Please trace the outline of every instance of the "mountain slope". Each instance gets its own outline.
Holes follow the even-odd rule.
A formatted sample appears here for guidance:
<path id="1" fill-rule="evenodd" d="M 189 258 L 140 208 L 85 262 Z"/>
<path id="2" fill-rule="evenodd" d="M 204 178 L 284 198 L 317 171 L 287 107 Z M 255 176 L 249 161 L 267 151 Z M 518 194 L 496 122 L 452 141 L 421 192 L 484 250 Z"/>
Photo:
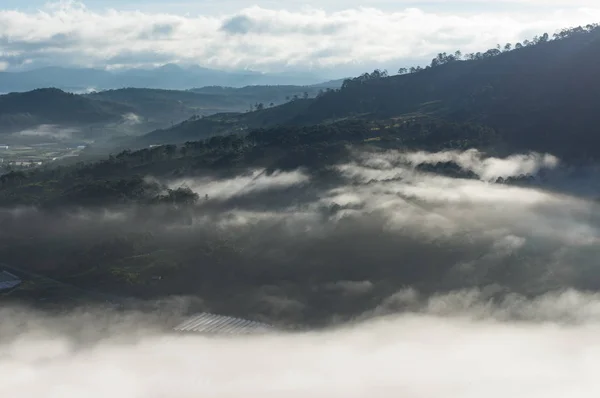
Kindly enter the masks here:
<path id="1" fill-rule="evenodd" d="M 120 120 L 124 114 L 132 112 L 132 108 L 126 105 L 88 99 L 77 95 L 66 93 L 58 89 L 39 89 L 23 93 L 13 93 L 0 96 L 0 132 L 7 132 L 42 124 L 66 124 L 70 125 L 79 124 L 104 123 Z"/>
<path id="2" fill-rule="evenodd" d="M 247 110 L 249 104 L 240 99 L 210 94 L 201 94 L 189 91 L 136 88 L 124 88 L 97 92 L 84 95 L 86 98 L 119 103 L 135 108 L 136 114 L 155 119 L 183 113 L 187 118 L 194 114 L 203 115 L 201 114 L 230 111 L 240 111 Z"/>
<path id="3" fill-rule="evenodd" d="M 585 31 L 574 30 L 554 40 L 538 40 L 535 45 L 530 45 L 506 52 L 494 50 L 474 56 L 472 60 L 445 62 L 434 62 L 434 66 L 415 73 L 386 77 L 368 75 L 346 81 L 341 89 L 328 92 L 313 100 L 306 100 L 301 106 L 288 104 L 249 114 L 230 116 L 232 131 L 280 125 L 312 125 L 353 118 L 373 120 L 425 116 L 459 122 L 471 122 L 488 126 L 497 130 L 507 144 L 515 150 L 528 150 L 549 151 L 565 157 L 600 157 L 600 137 L 597 133 L 600 84 L 600 28 L 594 26 Z M 186 126 L 185 139 L 201 138 L 212 133 L 199 124 L 195 135 L 193 123 Z M 161 140 L 179 141 L 177 125 L 173 130 L 162 132 Z"/>
<path id="4" fill-rule="evenodd" d="M 600 37 L 600 28 L 560 40 L 555 40 L 477 60 L 453 62 L 412 74 L 368 80 L 363 83 L 347 84 L 344 89 L 318 98 L 301 114 L 289 121 L 296 124 L 316 124 L 326 120 L 356 116 L 375 118 L 390 117 L 413 113 L 424 114 L 462 122 L 468 121 L 485 124 L 498 130 L 510 144 L 518 148 L 561 152 L 570 156 L 591 155 L 590 149 L 600 143 L 596 130 L 597 118 L 596 111 L 600 106 Z M 578 140 L 576 148 L 571 143 Z"/>
<path id="5" fill-rule="evenodd" d="M 293 118 L 305 111 L 311 103 L 311 99 L 298 99 L 272 108 L 268 108 L 258 111 L 243 113 L 221 113 L 202 118 L 198 120 L 190 119 L 169 128 L 156 130 L 136 139 L 131 145 L 136 147 L 154 144 L 180 143 L 202 139 L 216 135 L 234 134 L 242 134 L 256 128 L 269 127 L 286 124 Z"/>

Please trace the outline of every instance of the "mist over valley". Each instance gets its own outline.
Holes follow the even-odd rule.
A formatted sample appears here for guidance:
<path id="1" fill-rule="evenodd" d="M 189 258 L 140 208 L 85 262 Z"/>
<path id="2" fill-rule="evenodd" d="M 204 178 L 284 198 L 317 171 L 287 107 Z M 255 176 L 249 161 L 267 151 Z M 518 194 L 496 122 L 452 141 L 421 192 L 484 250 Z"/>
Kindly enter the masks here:
<path id="1" fill-rule="evenodd" d="M 165 63 L 162 67 L 113 72 L 92 69 L 16 72 L 15 55 L 0 55 L 0 66 L 11 70 L 0 75 L 0 91 L 15 91 L 0 96 L 0 385 L 13 397 L 171 398 L 196 397 L 409 397 L 598 397 L 597 376 L 600 321 L 600 193 L 597 124 L 600 28 L 592 23 L 470 53 L 444 50 L 426 65 L 400 66 L 398 72 L 379 69 L 351 78 L 329 81 L 313 71 L 300 74 L 221 71 Z M 290 24 L 295 14 L 283 14 L 285 25 L 258 21 L 262 11 L 256 7 L 252 18 L 232 17 L 218 33 L 242 44 L 249 35 L 268 36 L 271 29 L 288 36 L 340 34 L 352 13 L 337 15 L 337 25 Z M 142 41 L 178 31 L 165 25 L 140 35 Z M 83 18 L 95 14 L 72 4 L 59 7 L 65 18 L 75 11 Z M 0 48 L 19 49 L 19 41 L 9 43 L 0 36 Z M 279 62 L 280 54 L 263 52 L 264 62 Z M 9 15 L 27 20 L 28 12 L 16 11 Z M 31 57 L 40 55 L 31 44 Z M 411 18 L 428 16 L 414 11 Z"/>

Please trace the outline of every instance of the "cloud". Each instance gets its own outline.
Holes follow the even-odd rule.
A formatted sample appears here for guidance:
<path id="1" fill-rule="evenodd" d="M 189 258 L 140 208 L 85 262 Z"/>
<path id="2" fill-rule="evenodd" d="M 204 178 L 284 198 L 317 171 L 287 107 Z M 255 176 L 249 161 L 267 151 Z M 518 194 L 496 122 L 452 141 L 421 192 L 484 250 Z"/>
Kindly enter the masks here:
<path id="1" fill-rule="evenodd" d="M 51 315 L 5 304 L 0 309 L 0 385 L 15 398 L 39 396 L 136 398 L 187 397 L 231 398 L 257 396 L 269 398 L 438 397 L 597 397 L 600 391 L 597 379 L 600 347 L 599 204 L 576 194 L 554 193 L 552 185 L 522 187 L 493 183 L 494 177 L 546 172 L 546 176 L 564 175 L 566 166 L 550 154 L 516 154 L 501 159 L 473 151 L 417 152 L 375 151 L 355 154 L 352 159 L 325 172 L 246 170 L 229 170 L 223 175 L 203 175 L 166 182 L 172 189 L 184 185 L 210 198 L 190 207 L 121 205 L 53 210 L 30 208 L 0 209 L 0 258 L 5 262 L 70 282 L 84 289 L 84 299 L 91 303 L 94 289 L 109 291 L 115 301 L 144 292 L 145 297 L 174 297 L 170 300 L 141 300 L 119 312 L 91 307 Z M 187 312 L 208 311 L 267 321 L 290 331 L 254 337 L 182 336 L 169 331 Z M 418 164 L 450 161 L 476 174 L 475 178 L 458 178 L 419 169 Z M 46 279 L 36 298 L 54 294 L 72 297 L 82 292 Z M 595 168 L 577 181 L 596 180 Z"/>
<path id="2" fill-rule="evenodd" d="M 15 137 L 46 137 L 46 138 L 63 140 L 72 138 L 74 134 L 80 133 L 79 129 L 73 128 L 66 128 L 55 125 L 40 125 L 33 129 L 28 129 L 19 131 L 12 134 Z"/>
<path id="3" fill-rule="evenodd" d="M 558 398 L 574 394 L 585 398 L 598 396 L 597 369 L 600 364 L 597 339 L 599 302 L 596 296 L 573 292 L 510 304 L 491 305 L 481 301 L 477 294 L 459 293 L 437 297 L 422 309 L 319 332 L 278 334 L 252 337 L 211 337 L 178 335 L 162 331 L 170 324 L 166 320 L 141 314 L 114 314 L 97 311 L 80 312 L 50 318 L 28 310 L 2 308 L 0 315 L 20 325 L 18 332 L 5 323 L 0 332 L 0 382 L 16 398 L 37 396 L 130 398 L 139 397 L 190 397 L 231 398 L 250 395 L 271 398 L 279 397 L 356 398 L 371 395 L 386 398 L 447 397 L 533 397 Z M 500 320 L 490 314 L 520 307 L 527 316 L 520 321 Z M 569 311 L 583 315 L 578 323 L 564 323 L 560 315 Z M 463 307 L 462 314 L 453 313 L 452 308 Z"/>
<path id="4" fill-rule="evenodd" d="M 141 123 L 142 121 L 142 119 L 137 114 L 133 113 L 128 113 L 124 115 L 123 116 L 123 122 L 128 125 L 136 125 Z"/>
<path id="5" fill-rule="evenodd" d="M 448 293 L 436 294 L 429 296 L 420 294 L 413 289 L 403 289 L 384 299 L 380 305 L 371 313 L 366 314 L 365 319 L 403 312 L 426 314 L 441 317 L 456 317 L 474 320 L 492 320 L 496 322 L 514 322 L 555 323 L 567 325 L 600 325 L 600 303 L 598 294 L 584 293 L 571 289 L 548 293 L 532 298 L 528 298 L 519 294 L 499 295 L 503 289 L 498 286 L 491 285 L 483 289 L 458 290 Z"/>
<path id="6" fill-rule="evenodd" d="M 201 196 L 196 207 L 114 205 L 108 208 L 65 209 L 51 213 L 40 209 L 7 210 L 0 212 L 0 256 L 5 262 L 63 275 L 73 275 L 72 283 L 97 286 L 98 279 L 125 295 L 151 285 L 155 295 L 190 295 L 202 299 L 204 310 L 259 317 L 269 322 L 323 324 L 342 322 L 372 311 L 403 288 L 415 289 L 426 299 L 433 294 L 493 287 L 503 293 L 533 297 L 565 289 L 600 290 L 597 265 L 600 230 L 599 203 L 576 196 L 553 192 L 551 186 L 523 187 L 495 183 L 475 178 L 459 178 L 421 171 L 412 165 L 410 159 L 422 159 L 425 154 L 390 152 L 357 153 L 354 159 L 323 174 L 304 170 L 267 172 L 262 169 L 166 181 L 167 186 L 175 188 L 187 185 Z M 544 155 L 512 156 L 503 159 L 457 152 L 451 156 L 475 169 L 505 162 L 528 165 L 531 159 L 544 159 Z M 447 158 L 448 152 L 426 154 L 427 159 Z M 159 285 L 154 285 L 154 275 L 164 275 Z M 560 172 L 561 164 L 547 173 Z"/>
<path id="7" fill-rule="evenodd" d="M 285 68 L 360 68 L 396 62 L 400 66 L 407 62 L 426 61 L 439 51 L 481 51 L 500 43 L 520 41 L 545 31 L 552 33 L 560 28 L 593 22 L 600 16 L 600 10 L 589 8 L 571 8 L 560 11 L 516 12 L 439 13 L 413 8 L 384 11 L 373 8 L 350 8 L 329 12 L 317 9 L 278 10 L 255 6 L 243 9 L 228 15 L 179 15 L 160 12 L 116 10 L 92 10 L 73 2 L 33 12 L 0 10 L 0 61 L 16 67 L 26 61 L 30 65 L 42 64 L 94 66 L 102 67 L 115 62 L 122 66 L 156 65 L 171 62 L 193 63 L 216 68 L 252 68 L 262 70 L 281 70 Z"/>
<path id="8" fill-rule="evenodd" d="M 293 186 L 306 184 L 311 178 L 300 170 L 289 172 L 276 171 L 270 174 L 263 169 L 260 170 L 250 170 L 244 175 L 229 179 L 219 181 L 209 178 L 192 179 L 188 178 L 175 180 L 169 184 L 171 188 L 176 188 L 184 186 L 188 187 L 198 194 L 202 196 L 208 195 L 209 199 L 223 200 L 238 196 L 242 196 L 257 192 L 288 188 Z"/>
<path id="9" fill-rule="evenodd" d="M 418 152 L 405 155 L 405 159 L 411 164 L 415 166 L 423 164 L 435 164 L 447 162 L 453 162 L 459 165 L 462 169 L 474 172 L 482 179 L 488 181 L 502 178 L 515 177 L 521 175 L 535 175 L 541 169 L 547 168 L 552 169 L 558 165 L 558 159 L 552 155 L 532 153 L 523 155 L 515 155 L 502 159 L 491 157 L 482 159 L 483 154 L 475 149 L 472 149 L 464 152 L 448 151 L 436 153 Z"/>
<path id="10" fill-rule="evenodd" d="M 256 34 L 260 35 L 289 34 L 314 35 L 331 35 L 336 33 L 339 29 L 345 27 L 340 23 L 323 23 L 315 22 L 312 18 L 304 20 L 298 18 L 298 16 L 290 13 L 281 13 L 282 19 L 275 20 L 271 17 L 253 13 L 249 15 L 244 14 L 235 16 L 225 21 L 221 27 L 221 30 L 231 34 Z"/>

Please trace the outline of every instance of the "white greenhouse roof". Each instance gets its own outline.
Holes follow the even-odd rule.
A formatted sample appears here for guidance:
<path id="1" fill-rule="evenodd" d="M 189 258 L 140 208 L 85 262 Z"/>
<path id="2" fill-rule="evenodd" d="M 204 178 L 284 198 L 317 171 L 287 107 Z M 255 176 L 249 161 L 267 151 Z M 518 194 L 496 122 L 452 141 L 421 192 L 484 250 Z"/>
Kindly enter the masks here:
<path id="1" fill-rule="evenodd" d="M 174 331 L 219 334 L 245 334 L 264 333 L 276 330 L 270 325 L 245 319 L 207 313 L 200 313 L 190 317 L 175 327 Z"/>

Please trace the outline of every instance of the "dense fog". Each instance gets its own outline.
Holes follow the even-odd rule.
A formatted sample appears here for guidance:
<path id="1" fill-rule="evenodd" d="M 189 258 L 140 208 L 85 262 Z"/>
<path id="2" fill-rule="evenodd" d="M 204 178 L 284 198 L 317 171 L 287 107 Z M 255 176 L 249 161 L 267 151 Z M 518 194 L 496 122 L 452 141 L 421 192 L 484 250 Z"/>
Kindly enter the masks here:
<path id="1" fill-rule="evenodd" d="M 0 254 L 5 262 L 43 274 L 52 272 L 57 278 L 119 296 L 137 296 L 141 301 L 169 303 L 154 313 L 129 310 L 73 309 L 57 318 L 32 309 L 6 307 L 0 315 L 0 383 L 15 397 L 76 397 L 238 397 L 244 395 L 275 397 L 362 397 L 368 394 L 385 397 L 593 397 L 600 393 L 593 371 L 600 363 L 596 338 L 600 319 L 600 277 L 597 271 L 599 232 L 598 204 L 588 196 L 561 184 L 566 166 L 550 154 L 518 154 L 505 158 L 490 158 L 479 152 L 408 153 L 394 152 L 356 153 L 353 159 L 319 174 L 307 169 L 284 171 L 251 170 L 231 178 L 201 177 L 163 181 L 173 189 L 186 185 L 200 196 L 195 206 L 116 206 L 48 211 L 30 208 L 4 209 L 0 215 Z M 167 333 L 178 315 L 203 310 L 270 322 L 286 332 L 269 336 L 215 338 Z M 427 171 L 419 166 L 452 161 L 460 171 L 453 176 Z M 495 182 L 524 174 L 536 177 L 525 186 Z M 120 281 L 119 266 L 129 272 L 127 282 Z M 92 268 L 91 282 L 77 276 Z M 163 277 L 159 283 L 149 282 L 155 274 Z"/>
<path id="2" fill-rule="evenodd" d="M 14 323 L 12 331 L 3 322 L 0 349 L 0 380 L 5 391 L 15 398 L 38 396 L 67 398 L 83 396 L 124 398 L 261 396 L 268 397 L 361 397 L 373 395 L 384 397 L 544 397 L 596 397 L 600 392 L 595 371 L 599 365 L 600 301 L 597 296 L 568 292 L 531 301 L 520 301 L 494 306 L 469 293 L 439 296 L 421 310 L 320 332 L 278 334 L 247 337 L 211 337 L 174 335 L 160 331 L 155 319 L 145 319 L 140 315 L 111 315 L 90 312 L 49 319 L 35 313 L 2 311 L 2 319 L 10 318 Z M 513 311 L 530 318 L 519 322 L 502 320 Z M 540 316 L 545 322 L 533 321 Z"/>

